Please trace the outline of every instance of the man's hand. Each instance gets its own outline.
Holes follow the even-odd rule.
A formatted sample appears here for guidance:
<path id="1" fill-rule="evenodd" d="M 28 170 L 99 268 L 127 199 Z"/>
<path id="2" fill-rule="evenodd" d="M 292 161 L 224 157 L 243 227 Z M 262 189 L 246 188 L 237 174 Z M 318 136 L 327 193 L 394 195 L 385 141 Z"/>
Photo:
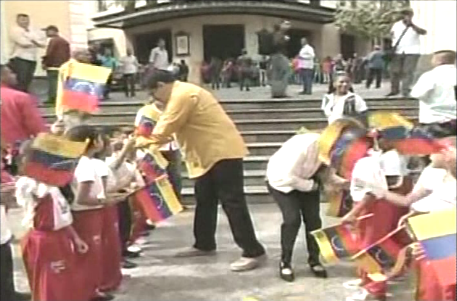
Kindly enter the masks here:
<path id="1" fill-rule="evenodd" d="M 348 213 L 350 214 L 346 214 L 341 220 L 341 223 L 344 224 L 349 224 L 353 225 L 357 221 L 357 217 L 356 219 L 355 215 Z"/>
<path id="2" fill-rule="evenodd" d="M 419 242 L 416 242 L 411 245 L 412 250 L 412 254 L 416 259 L 418 261 L 422 260 L 426 258 L 426 254 L 425 251 L 422 246 Z"/>
<path id="3" fill-rule="evenodd" d="M 51 127 L 51 133 L 55 135 L 60 136 L 64 134 L 65 130 L 65 125 L 63 121 L 64 120 L 58 119 Z"/>

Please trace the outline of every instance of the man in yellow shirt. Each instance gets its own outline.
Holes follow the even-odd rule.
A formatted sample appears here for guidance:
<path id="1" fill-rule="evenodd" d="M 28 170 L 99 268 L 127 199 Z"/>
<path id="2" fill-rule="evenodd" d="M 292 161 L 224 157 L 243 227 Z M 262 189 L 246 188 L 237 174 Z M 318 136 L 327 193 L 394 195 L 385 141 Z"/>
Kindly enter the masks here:
<path id="1" fill-rule="evenodd" d="M 196 85 L 176 81 L 172 73 L 165 71 L 156 71 L 148 80 L 147 85 L 155 100 L 164 104 L 164 111 L 154 128 L 151 136 L 147 143 L 155 149 L 169 142 L 171 136 L 175 135 L 184 157 L 190 178 L 195 179 L 196 209 L 195 213 L 194 226 L 195 243 L 193 247 L 178 254 L 177 257 L 207 256 L 215 254 L 216 245 L 215 235 L 217 223 L 217 210 L 219 200 L 228 218 L 235 241 L 243 251 L 242 257 L 231 265 L 231 271 L 244 271 L 257 268 L 266 257 L 264 247 L 258 242 L 244 195 L 243 159 L 248 153 L 246 146 L 234 123 L 225 112 L 219 102 L 211 93 Z"/>

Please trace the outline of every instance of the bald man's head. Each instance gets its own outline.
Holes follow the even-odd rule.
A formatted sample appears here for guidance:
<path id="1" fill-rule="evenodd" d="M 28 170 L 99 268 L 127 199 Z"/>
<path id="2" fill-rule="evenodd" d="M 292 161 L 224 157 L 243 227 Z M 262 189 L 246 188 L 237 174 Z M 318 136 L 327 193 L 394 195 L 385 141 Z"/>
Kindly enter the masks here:
<path id="1" fill-rule="evenodd" d="M 434 53 L 432 60 L 432 64 L 433 66 L 446 65 L 451 65 L 456 63 L 456 52 L 452 50 L 444 50 L 442 51 L 438 51 Z"/>

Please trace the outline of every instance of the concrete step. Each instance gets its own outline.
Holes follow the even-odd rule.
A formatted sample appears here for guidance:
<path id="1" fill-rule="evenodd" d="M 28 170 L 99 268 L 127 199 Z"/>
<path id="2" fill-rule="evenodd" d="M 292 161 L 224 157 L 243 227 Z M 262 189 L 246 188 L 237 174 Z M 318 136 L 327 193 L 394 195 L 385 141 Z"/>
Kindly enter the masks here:
<path id="1" fill-rule="evenodd" d="M 322 110 L 319 108 L 292 108 L 290 109 L 261 109 L 229 110 L 227 112 L 230 117 L 235 120 L 240 119 L 284 119 L 288 118 L 292 119 L 297 118 L 320 118 L 325 117 Z M 104 112 L 103 110 L 99 113 L 95 114 L 93 117 L 94 122 L 134 122 L 137 112 L 137 111 L 130 108 L 124 112 Z M 370 110 L 377 111 L 381 110 L 384 111 L 394 111 L 404 115 L 418 115 L 418 109 L 414 106 L 373 106 Z M 44 113 L 43 116 L 49 124 L 55 120 L 55 114 L 51 113 Z"/>
<path id="2" fill-rule="evenodd" d="M 328 125 L 328 122 L 326 118 L 322 117 L 323 118 L 306 118 L 284 119 L 273 119 L 251 120 L 235 120 L 237 127 L 241 132 L 250 131 L 263 131 L 278 130 L 295 131 L 303 127 L 313 130 L 321 129 Z M 118 128 L 120 127 L 133 129 L 133 122 L 117 122 L 111 121 L 109 122 L 91 122 L 90 124 L 97 127 L 104 128 Z M 417 114 L 412 116 L 404 116 L 414 122 L 417 121 Z"/>
<path id="3" fill-rule="evenodd" d="M 261 186 L 265 184 L 265 180 L 266 170 L 248 170 L 245 166 L 244 175 L 244 183 L 245 187 L 250 187 Z M 191 179 L 188 178 L 187 172 L 182 173 L 182 186 L 185 188 L 189 188 L 194 187 L 195 180 Z"/>
<path id="4" fill-rule="evenodd" d="M 272 198 L 269 194 L 266 185 L 262 185 L 258 186 L 249 186 L 245 187 L 245 194 L 246 200 L 248 204 L 256 204 L 269 203 L 274 202 Z M 193 188 L 185 188 L 182 192 L 183 200 L 184 204 L 195 204 L 195 197 Z"/>
<path id="5" fill-rule="evenodd" d="M 223 106 L 225 110 L 268 109 L 312 108 L 320 108 L 322 103 L 322 97 L 315 97 L 317 98 L 308 100 L 302 99 L 264 99 L 242 100 L 220 100 L 221 105 Z M 133 101 L 103 101 L 100 103 L 101 111 L 105 113 L 117 112 L 136 111 L 144 105 L 148 101 L 131 100 Z M 414 99 L 394 98 L 367 98 L 365 100 L 368 106 L 390 106 L 394 105 L 413 106 L 418 107 L 418 101 Z M 40 106 L 44 114 L 53 114 L 55 110 L 55 107 L 44 104 Z"/>

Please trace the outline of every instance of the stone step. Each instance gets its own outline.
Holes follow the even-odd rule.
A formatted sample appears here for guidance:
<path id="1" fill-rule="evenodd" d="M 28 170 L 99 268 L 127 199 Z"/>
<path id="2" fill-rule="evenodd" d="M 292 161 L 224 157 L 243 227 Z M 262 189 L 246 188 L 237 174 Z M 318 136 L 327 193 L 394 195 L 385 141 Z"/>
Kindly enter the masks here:
<path id="1" fill-rule="evenodd" d="M 266 185 L 261 185 L 259 186 L 248 186 L 244 188 L 246 200 L 248 204 L 256 204 L 269 203 L 274 202 L 272 198 L 269 194 Z M 194 188 L 184 188 L 182 192 L 183 200 L 183 204 L 195 204 Z"/>
<path id="2" fill-rule="evenodd" d="M 289 109 L 257 109 L 235 110 L 228 110 L 227 112 L 230 117 L 235 120 L 240 119 L 263 119 L 308 118 L 320 118 L 325 117 L 322 110 L 319 108 L 293 108 Z M 94 115 L 93 118 L 94 122 L 134 122 L 137 112 L 128 107 L 128 111 L 122 112 L 106 112 L 102 111 Z M 394 111 L 404 115 L 418 115 L 418 108 L 414 106 L 373 106 L 370 110 L 377 111 L 381 110 L 384 111 Z M 52 123 L 56 118 L 54 113 L 46 113 L 42 115 L 48 123 Z"/>
<path id="3" fill-rule="evenodd" d="M 245 166 L 244 175 L 244 183 L 245 187 L 252 187 L 261 186 L 265 184 L 265 182 L 266 170 L 248 170 Z M 182 186 L 185 188 L 189 188 L 194 187 L 194 181 L 196 180 L 190 179 L 188 177 L 187 172 L 183 172 L 182 177 Z"/>
<path id="4" fill-rule="evenodd" d="M 220 102 L 225 110 L 235 110 L 258 109 L 271 109 L 312 108 L 320 108 L 322 103 L 322 99 L 321 97 L 313 99 L 274 99 L 240 100 L 221 100 Z M 117 112 L 136 111 L 144 105 L 148 101 L 102 101 L 100 104 L 101 111 L 105 113 Z M 365 100 L 368 106 L 390 106 L 394 105 L 413 106 L 418 107 L 418 101 L 414 99 L 394 98 L 367 98 Z M 44 104 L 40 106 L 44 114 L 53 114 L 55 110 L 55 107 Z"/>

